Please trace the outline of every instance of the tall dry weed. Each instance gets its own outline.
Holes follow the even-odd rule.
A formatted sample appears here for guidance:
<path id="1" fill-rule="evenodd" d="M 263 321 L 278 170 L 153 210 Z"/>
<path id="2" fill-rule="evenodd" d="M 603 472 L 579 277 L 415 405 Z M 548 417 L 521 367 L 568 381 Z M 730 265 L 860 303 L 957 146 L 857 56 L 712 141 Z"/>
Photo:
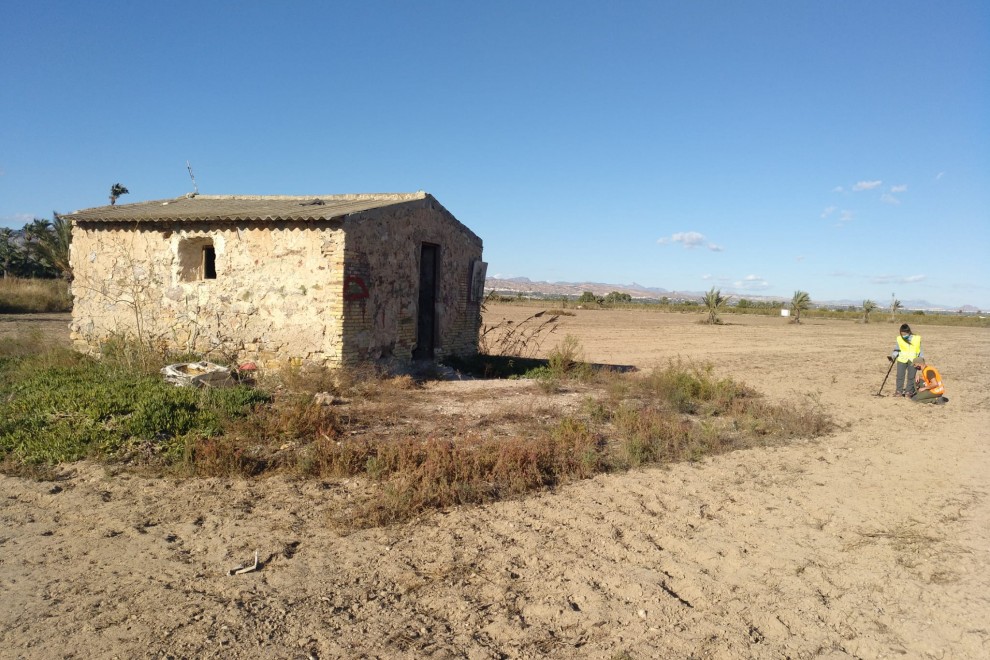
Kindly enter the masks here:
<path id="1" fill-rule="evenodd" d="M 497 356 L 535 357 L 549 336 L 555 333 L 559 326 L 560 316 L 543 310 L 533 314 L 518 322 L 506 318 L 492 325 L 483 325 L 479 334 L 479 350 L 481 354 Z"/>

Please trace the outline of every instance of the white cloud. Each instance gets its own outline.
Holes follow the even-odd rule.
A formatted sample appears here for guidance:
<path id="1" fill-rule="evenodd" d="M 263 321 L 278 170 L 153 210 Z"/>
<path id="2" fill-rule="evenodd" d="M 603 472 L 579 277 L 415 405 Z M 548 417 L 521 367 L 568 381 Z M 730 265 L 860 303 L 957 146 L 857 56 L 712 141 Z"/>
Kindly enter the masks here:
<path id="1" fill-rule="evenodd" d="M 681 243 L 687 249 L 692 249 L 700 246 L 704 246 L 713 251 L 722 251 L 723 248 L 713 243 L 708 243 L 706 238 L 702 233 L 692 231 L 686 232 L 678 232 L 673 234 L 669 237 L 664 237 L 657 240 L 659 244 Z"/>
<path id="2" fill-rule="evenodd" d="M 713 279 L 713 275 L 709 274 L 705 274 L 701 276 L 702 281 L 703 280 L 709 280 Z"/>
<path id="3" fill-rule="evenodd" d="M 882 180 L 874 180 L 872 181 L 860 181 L 855 184 L 852 189 L 854 191 L 872 190 L 878 188 L 883 184 Z"/>
<path id="4" fill-rule="evenodd" d="M 763 290 L 769 288 L 770 284 L 763 277 L 753 274 L 745 276 L 742 280 L 733 281 L 733 286 L 738 289 L 742 289 L 748 291 Z"/>
<path id="5" fill-rule="evenodd" d="M 896 205 L 900 205 L 900 200 L 892 195 L 888 193 L 883 193 L 880 198 L 882 202 L 889 204 Z"/>
<path id="6" fill-rule="evenodd" d="M 691 231 L 687 232 L 678 232 L 673 234 L 669 239 L 673 242 L 679 242 L 686 248 L 694 248 L 704 243 L 706 239 L 704 235 L 698 232 Z"/>
<path id="7" fill-rule="evenodd" d="M 832 192 L 842 193 L 844 190 L 843 186 L 836 186 L 833 190 Z"/>
<path id="8" fill-rule="evenodd" d="M 822 212 L 820 216 L 823 220 L 827 218 L 838 209 L 836 206 L 830 206 L 825 208 Z"/>
<path id="9" fill-rule="evenodd" d="M 907 284 L 920 282 L 928 278 L 924 274 L 905 276 L 884 274 L 870 277 L 870 282 L 877 284 Z"/>
<path id="10" fill-rule="evenodd" d="M 839 214 L 838 221 L 832 226 L 839 228 L 843 227 L 854 219 L 854 212 L 849 210 L 842 210 Z"/>
<path id="11" fill-rule="evenodd" d="M 940 180 L 945 174 L 945 172 L 943 171 L 941 172 L 940 172 L 935 176 L 935 180 Z"/>
<path id="12" fill-rule="evenodd" d="M 908 187 L 905 183 L 900 185 L 895 185 L 890 188 L 890 193 L 902 193 L 908 191 Z"/>

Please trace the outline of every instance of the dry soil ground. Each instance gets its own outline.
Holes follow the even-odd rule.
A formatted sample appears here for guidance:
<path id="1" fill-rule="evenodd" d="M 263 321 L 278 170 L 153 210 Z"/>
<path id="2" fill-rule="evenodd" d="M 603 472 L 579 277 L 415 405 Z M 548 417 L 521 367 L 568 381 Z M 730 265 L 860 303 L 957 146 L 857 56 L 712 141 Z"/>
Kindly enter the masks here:
<path id="1" fill-rule="evenodd" d="M 604 476 L 525 499 L 434 514 L 407 525 L 340 536 L 325 524 L 356 482 L 161 480 L 121 474 L 87 463 L 64 466 L 63 479 L 53 484 L 0 476 L 0 657 L 168 657 L 769 658 L 990 657 L 990 449 L 990 353 L 987 330 L 912 324 L 924 338 L 926 356 L 943 371 L 951 402 L 941 408 L 877 396 L 896 328 L 887 322 L 810 321 L 795 327 L 778 318 L 729 316 L 727 326 L 698 326 L 698 315 L 586 310 L 566 318 L 561 332 L 578 336 L 589 360 L 648 368 L 672 358 L 704 359 L 776 399 L 812 397 L 832 411 L 843 430 L 822 439 L 729 454 L 692 464 Z M 252 558 L 259 549 L 263 570 L 229 577 L 226 570 Z M 521 318 L 533 310 L 496 305 L 487 319 Z M 436 384 L 437 405 L 461 383 Z M 490 389 L 491 399 L 504 399 L 506 384 Z"/>

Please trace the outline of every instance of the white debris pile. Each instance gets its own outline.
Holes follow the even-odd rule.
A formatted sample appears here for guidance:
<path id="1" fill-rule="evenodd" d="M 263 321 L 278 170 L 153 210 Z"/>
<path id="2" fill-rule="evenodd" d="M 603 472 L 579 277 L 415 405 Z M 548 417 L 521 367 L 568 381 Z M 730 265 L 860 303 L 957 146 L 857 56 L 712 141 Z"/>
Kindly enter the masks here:
<path id="1" fill-rule="evenodd" d="M 208 387 L 218 387 L 231 386 L 239 382 L 236 373 L 228 367 L 206 361 L 187 363 L 179 363 L 166 366 L 160 370 L 166 381 L 177 386 Z"/>

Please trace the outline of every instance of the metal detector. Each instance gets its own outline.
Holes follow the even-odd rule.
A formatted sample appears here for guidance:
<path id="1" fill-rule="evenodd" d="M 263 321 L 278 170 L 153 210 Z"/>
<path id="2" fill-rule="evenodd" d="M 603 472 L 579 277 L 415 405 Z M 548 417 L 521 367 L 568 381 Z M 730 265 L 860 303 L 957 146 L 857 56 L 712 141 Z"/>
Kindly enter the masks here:
<path id="1" fill-rule="evenodd" d="M 896 360 L 890 359 L 890 366 L 886 375 L 880 388 L 875 396 L 880 396 L 884 386 L 892 370 Z"/>

